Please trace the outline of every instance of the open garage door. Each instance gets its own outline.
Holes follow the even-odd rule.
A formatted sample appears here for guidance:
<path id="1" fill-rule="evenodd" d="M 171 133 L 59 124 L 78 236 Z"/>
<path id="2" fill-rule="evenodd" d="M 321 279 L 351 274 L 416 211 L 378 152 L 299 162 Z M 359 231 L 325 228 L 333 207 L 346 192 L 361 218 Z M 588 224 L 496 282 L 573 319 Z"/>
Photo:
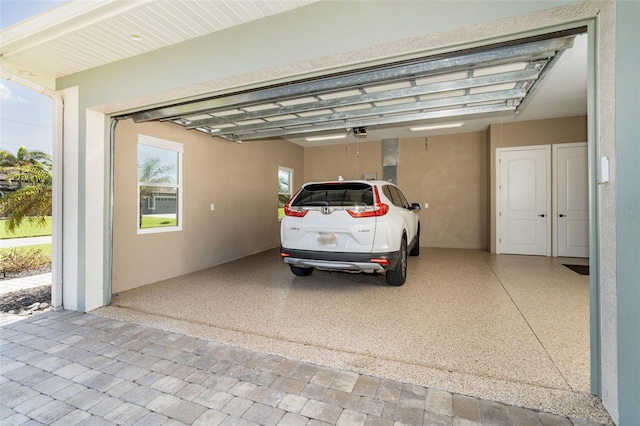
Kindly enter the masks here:
<path id="1" fill-rule="evenodd" d="M 249 91 L 225 95 L 136 113 L 132 116 L 135 122 L 168 121 L 188 129 L 238 142 L 245 140 L 279 137 L 290 138 L 304 134 L 351 131 L 358 134 L 373 126 L 396 126 L 403 123 L 446 120 L 452 117 L 515 114 L 523 109 L 540 81 L 563 53 L 572 47 L 575 36 L 585 29 L 576 29 L 566 32 L 436 56 L 337 74 Z"/>

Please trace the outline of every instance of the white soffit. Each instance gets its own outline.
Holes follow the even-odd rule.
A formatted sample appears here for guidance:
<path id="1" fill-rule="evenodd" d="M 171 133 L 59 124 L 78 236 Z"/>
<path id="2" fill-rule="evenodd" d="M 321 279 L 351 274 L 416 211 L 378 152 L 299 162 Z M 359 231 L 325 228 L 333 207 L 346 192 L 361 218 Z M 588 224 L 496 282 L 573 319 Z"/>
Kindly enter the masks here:
<path id="1" fill-rule="evenodd" d="M 92 0 L 88 1 L 71 1 L 27 20 L 2 30 L 0 34 L 0 52 L 3 67 L 8 70 L 32 81 L 51 83 L 57 78 L 156 50 L 174 44 L 314 3 L 318 0 L 170 0 L 151 1 L 147 0 Z"/>

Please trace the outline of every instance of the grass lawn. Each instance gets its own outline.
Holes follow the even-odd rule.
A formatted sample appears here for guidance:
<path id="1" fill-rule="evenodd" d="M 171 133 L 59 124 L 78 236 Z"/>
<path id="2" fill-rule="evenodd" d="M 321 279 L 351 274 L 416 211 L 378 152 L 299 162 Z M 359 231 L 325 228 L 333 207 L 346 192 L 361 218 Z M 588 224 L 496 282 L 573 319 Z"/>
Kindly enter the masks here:
<path id="1" fill-rule="evenodd" d="M 177 222 L 175 218 L 169 218 L 149 216 L 142 216 L 142 229 L 149 228 L 157 227 L 172 226 L 176 226 Z"/>
<path id="2" fill-rule="evenodd" d="M 26 251 L 36 249 L 40 249 L 44 255 L 50 258 L 52 253 L 52 244 L 40 244 L 38 245 L 34 245 L 24 246 L 12 248 L 0 248 L 0 255 L 15 249 L 19 252 L 22 251 Z"/>
<path id="3" fill-rule="evenodd" d="M 0 220 L 0 239 L 16 238 L 20 238 L 42 236 L 48 236 L 52 234 L 52 224 L 51 217 L 49 217 L 44 227 L 40 226 L 37 224 L 32 224 L 27 221 L 23 221 L 22 225 L 17 229 L 14 234 L 9 233 L 5 227 L 6 220 Z"/>

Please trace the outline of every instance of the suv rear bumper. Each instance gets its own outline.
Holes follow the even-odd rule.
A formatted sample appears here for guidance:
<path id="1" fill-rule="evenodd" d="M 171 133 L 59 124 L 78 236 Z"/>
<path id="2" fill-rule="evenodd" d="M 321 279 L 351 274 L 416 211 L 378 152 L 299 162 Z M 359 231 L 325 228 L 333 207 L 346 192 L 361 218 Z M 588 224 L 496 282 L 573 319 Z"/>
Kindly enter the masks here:
<path id="1" fill-rule="evenodd" d="M 314 267 L 323 269 L 366 272 L 381 271 L 395 268 L 400 258 L 399 252 L 381 253 L 361 253 L 339 252 L 312 251 L 302 250 L 288 249 L 281 247 L 280 251 L 285 263 L 299 267 Z"/>

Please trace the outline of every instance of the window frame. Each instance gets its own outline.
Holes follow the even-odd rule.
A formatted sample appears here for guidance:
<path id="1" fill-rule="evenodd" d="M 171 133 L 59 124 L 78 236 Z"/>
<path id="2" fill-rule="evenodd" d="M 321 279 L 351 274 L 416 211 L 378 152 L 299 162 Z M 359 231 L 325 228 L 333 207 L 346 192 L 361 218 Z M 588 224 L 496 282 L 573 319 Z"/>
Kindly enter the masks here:
<path id="1" fill-rule="evenodd" d="M 280 181 L 279 177 L 281 171 L 286 171 L 289 175 L 289 193 L 281 192 L 278 187 L 278 209 L 277 214 L 278 220 L 282 220 L 284 217 L 284 212 L 282 212 L 282 216 L 280 213 L 279 198 L 282 195 L 287 195 L 290 200 L 293 195 L 294 169 L 282 166 L 278 166 L 278 173 L 277 175 L 278 185 Z"/>
<path id="2" fill-rule="evenodd" d="M 384 194 L 390 199 L 395 206 L 401 208 L 410 209 L 410 204 L 402 192 L 399 188 L 393 185 L 384 185 L 382 189 Z"/>
<path id="3" fill-rule="evenodd" d="M 184 145 L 181 143 L 142 134 L 138 134 L 138 140 L 136 146 L 136 163 L 137 197 L 136 222 L 137 234 L 140 235 L 161 233 L 182 231 L 183 227 L 183 163 Z M 163 226 L 147 228 L 141 228 L 140 218 L 141 216 L 141 201 L 140 194 L 141 186 L 151 186 L 167 188 L 175 188 L 177 201 L 176 226 Z M 138 172 L 137 167 L 140 161 L 138 151 L 139 145 L 145 145 L 149 147 L 162 149 L 171 151 L 177 154 L 177 160 L 176 183 L 151 183 L 138 181 Z"/>
<path id="4" fill-rule="evenodd" d="M 407 209 L 408 209 L 412 208 L 406 197 L 403 193 L 398 187 L 394 186 L 395 191 L 400 199 L 400 203 L 401 203 L 400 207 Z"/>

